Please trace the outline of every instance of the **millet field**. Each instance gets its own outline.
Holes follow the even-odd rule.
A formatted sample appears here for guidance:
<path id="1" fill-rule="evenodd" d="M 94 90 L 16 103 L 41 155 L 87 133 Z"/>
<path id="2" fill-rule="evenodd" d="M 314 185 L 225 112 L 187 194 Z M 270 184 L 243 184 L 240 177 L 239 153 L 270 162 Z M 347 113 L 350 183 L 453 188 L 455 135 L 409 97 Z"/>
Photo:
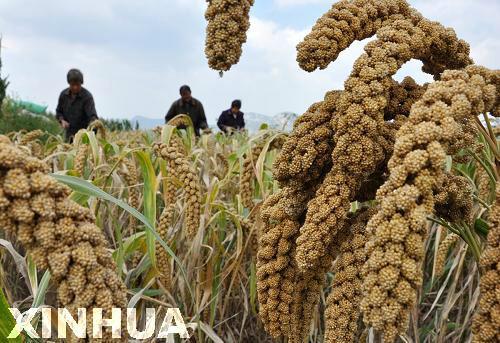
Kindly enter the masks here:
<path id="1" fill-rule="evenodd" d="M 500 71 L 473 64 L 468 43 L 458 37 L 453 29 L 427 19 L 404 0 L 345 0 L 334 3 L 297 47 L 297 64 L 307 72 L 328 68 L 352 42 L 372 38 L 355 62 L 342 90 L 332 90 L 297 119 L 291 132 L 282 132 L 263 125 L 258 133 L 206 133 L 197 138 L 188 116 L 181 115 L 155 130 L 112 130 L 99 120 L 79 131 L 70 145 L 58 133 L 21 129 L 0 136 L 0 343 L 16 323 L 7 308 L 66 308 L 75 315 L 78 308 L 102 308 L 109 317 L 112 308 L 136 308 L 138 328 L 144 328 L 147 308 L 154 308 L 159 321 L 169 308 L 179 308 L 192 338 L 185 340 L 173 335 L 171 342 L 316 342 L 335 343 L 364 342 L 500 342 L 500 132 L 497 125 L 500 114 Z M 208 0 L 206 50 L 209 67 L 224 75 L 242 58 L 253 0 Z M 393 76 L 409 60 L 421 60 L 423 72 L 433 75 L 434 82 L 421 85 L 408 76 L 400 83 Z M 103 339 L 69 337 L 64 342 L 131 341 L 126 337 L 116 338 L 105 328 Z M 3 101 L 3 116 L 13 115 L 8 101 Z M 40 342 L 23 333 L 16 342 Z M 34 317 L 33 326 L 41 331 L 40 317 Z"/>

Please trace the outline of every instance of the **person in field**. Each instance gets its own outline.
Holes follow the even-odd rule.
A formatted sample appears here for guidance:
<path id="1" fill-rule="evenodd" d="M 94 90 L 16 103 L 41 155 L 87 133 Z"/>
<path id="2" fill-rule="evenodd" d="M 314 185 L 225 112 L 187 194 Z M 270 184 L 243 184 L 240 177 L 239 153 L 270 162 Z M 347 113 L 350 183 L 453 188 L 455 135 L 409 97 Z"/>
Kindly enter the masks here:
<path id="1" fill-rule="evenodd" d="M 243 103 L 239 100 L 234 100 L 231 105 L 231 108 L 222 112 L 218 120 L 217 124 L 220 130 L 226 133 L 231 133 L 229 132 L 244 130 L 245 126 L 244 113 L 240 111 Z"/>
<path id="2" fill-rule="evenodd" d="M 98 119 L 94 101 L 92 94 L 86 89 L 82 87 L 84 80 L 82 72 L 77 69 L 71 69 L 67 75 L 67 81 L 70 86 L 61 92 L 56 110 L 56 118 L 65 131 L 66 140 L 71 142 L 75 134 L 81 129 L 87 128 L 91 122 Z"/>
<path id="3" fill-rule="evenodd" d="M 180 89 L 181 98 L 175 101 L 171 106 L 168 112 L 165 117 L 166 123 L 178 115 L 183 114 L 189 116 L 193 122 L 195 134 L 198 136 L 200 135 L 200 130 L 207 131 L 208 127 L 207 121 L 202 103 L 191 95 L 191 90 L 189 86 L 183 85 Z M 178 127 L 182 129 L 186 127 Z"/>

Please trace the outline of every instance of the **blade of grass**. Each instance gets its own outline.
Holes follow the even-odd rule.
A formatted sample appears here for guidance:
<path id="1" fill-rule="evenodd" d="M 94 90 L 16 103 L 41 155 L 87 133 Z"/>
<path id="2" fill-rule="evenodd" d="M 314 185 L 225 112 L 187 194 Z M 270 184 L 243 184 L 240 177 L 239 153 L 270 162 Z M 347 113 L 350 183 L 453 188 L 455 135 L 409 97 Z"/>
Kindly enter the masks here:
<path id="1" fill-rule="evenodd" d="M 7 241 L 3 239 L 0 239 L 0 246 L 3 246 L 11 255 L 14 260 L 14 261 L 19 273 L 23 276 L 30 292 L 33 293 L 32 286 L 30 282 L 28 281 L 30 280 L 28 274 L 28 267 L 26 262 L 24 258 L 16 251 L 11 242 Z"/>
<path id="2" fill-rule="evenodd" d="M 33 261 L 31 257 L 28 254 L 27 259 L 28 280 L 31 286 L 31 292 L 34 297 L 38 292 L 38 277 L 36 265 Z"/>
<path id="3" fill-rule="evenodd" d="M 37 308 L 44 304 L 45 300 L 46 293 L 48 288 L 51 277 L 51 273 L 47 270 L 44 274 L 37 288 L 37 291 L 35 295 L 34 293 L 34 299 L 32 307 Z"/>
<path id="4" fill-rule="evenodd" d="M 105 192 L 91 183 L 81 179 L 66 175 L 52 174 L 50 175 L 60 182 L 65 184 L 75 191 L 84 194 L 102 199 L 111 202 L 126 211 L 144 224 L 147 231 L 151 233 L 178 265 L 181 272 L 186 283 L 192 299 L 195 299 L 193 291 L 189 284 L 187 274 L 185 268 L 180 260 L 171 249 L 164 240 L 160 237 L 155 228 L 155 224 L 153 223 L 141 213 L 123 201 L 116 198 Z"/>
<path id="5" fill-rule="evenodd" d="M 2 289 L 0 287 L 0 316 L 1 320 L 0 321 L 0 338 L 3 342 L 7 341 L 4 337 L 8 337 L 13 328 L 15 327 L 16 323 L 9 309 L 9 305 L 6 299 Z M 14 339 L 10 339 L 9 342 L 18 343 L 22 342 L 21 336 Z"/>
<path id="6" fill-rule="evenodd" d="M 144 214 L 151 224 L 156 222 L 156 196 L 157 180 L 156 173 L 149 154 L 141 151 L 138 151 L 134 153 L 141 167 L 144 183 L 143 189 L 144 201 Z M 146 235 L 148 254 L 154 267 L 156 268 L 155 243 L 155 237 L 149 230 Z"/>

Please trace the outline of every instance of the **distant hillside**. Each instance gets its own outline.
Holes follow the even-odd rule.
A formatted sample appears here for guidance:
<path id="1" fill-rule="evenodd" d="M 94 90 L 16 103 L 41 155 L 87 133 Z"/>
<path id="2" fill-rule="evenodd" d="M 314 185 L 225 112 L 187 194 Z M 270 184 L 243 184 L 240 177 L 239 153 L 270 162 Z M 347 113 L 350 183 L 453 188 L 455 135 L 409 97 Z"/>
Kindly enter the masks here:
<path id="1" fill-rule="evenodd" d="M 297 114 L 290 112 L 283 112 L 273 116 L 270 116 L 262 114 L 249 112 L 245 114 L 246 127 L 250 132 L 254 132 L 259 130 L 260 126 L 265 123 L 271 127 L 277 129 L 281 129 L 287 131 L 291 131 L 294 122 L 298 116 Z"/>
<path id="2" fill-rule="evenodd" d="M 296 120 L 299 116 L 298 114 L 291 112 L 283 112 L 274 116 L 274 122 L 278 129 L 281 129 L 285 131 L 290 131 L 293 129 L 293 125 Z"/>
<path id="3" fill-rule="evenodd" d="M 134 128 L 136 123 L 138 123 L 140 129 L 145 130 L 152 129 L 158 126 L 160 126 L 164 124 L 164 120 L 163 116 L 157 117 L 159 118 L 152 118 L 141 116 L 136 116 L 131 119 L 132 125 Z"/>

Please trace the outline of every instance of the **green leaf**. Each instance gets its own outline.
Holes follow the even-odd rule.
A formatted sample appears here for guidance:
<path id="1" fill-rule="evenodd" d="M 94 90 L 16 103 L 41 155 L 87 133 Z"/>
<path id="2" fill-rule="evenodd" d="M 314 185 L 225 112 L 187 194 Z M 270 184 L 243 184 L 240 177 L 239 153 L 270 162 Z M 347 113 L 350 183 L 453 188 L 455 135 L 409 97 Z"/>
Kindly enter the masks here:
<path id="1" fill-rule="evenodd" d="M 119 255 L 126 257 L 128 256 L 140 248 L 144 241 L 145 232 L 138 232 L 126 238 L 122 245 L 116 250 L 113 253 L 113 257 L 115 258 Z"/>
<path id="2" fill-rule="evenodd" d="M 265 189 L 264 185 L 265 171 L 265 164 L 266 156 L 269 150 L 271 143 L 277 138 L 282 135 L 284 135 L 282 133 L 278 133 L 271 136 L 267 139 L 259 156 L 257 160 L 252 162 L 255 163 L 257 182 L 261 190 Z"/>
<path id="3" fill-rule="evenodd" d="M 56 174 L 51 174 L 56 180 L 68 186 L 76 192 L 77 192 L 90 197 L 96 197 L 110 202 L 118 206 L 129 213 L 135 217 L 140 221 L 150 230 L 154 231 L 154 227 L 152 223 L 142 214 L 134 208 L 122 201 L 114 197 L 91 183 L 85 180 L 75 177 L 66 175 Z"/>
<path id="4" fill-rule="evenodd" d="M 31 288 L 32 295 L 35 296 L 38 292 L 38 277 L 36 265 L 33 261 L 31 257 L 31 256 L 28 255 L 27 259 L 28 273 L 28 277 Z"/>
<path id="5" fill-rule="evenodd" d="M 5 342 L 7 337 L 15 326 L 16 323 L 9 309 L 9 305 L 4 295 L 2 288 L 0 288 L 0 341 Z M 21 336 L 16 337 L 18 338 L 13 339 L 9 339 L 8 342 L 21 343 L 22 341 Z"/>
<path id="6" fill-rule="evenodd" d="M 145 287 L 135 293 L 134 295 L 129 301 L 127 308 L 135 308 L 137 304 L 143 295 L 145 291 L 146 291 L 151 287 L 154 282 L 154 279 L 151 279 Z"/>
<path id="7" fill-rule="evenodd" d="M 484 220 L 480 218 L 477 218 L 475 221 L 474 226 L 474 230 L 484 238 L 486 238 L 488 234 L 489 230 L 489 228 L 488 223 Z"/>
<path id="8" fill-rule="evenodd" d="M 89 197 L 85 195 L 78 193 L 72 193 L 70 197 L 70 199 L 74 201 L 82 206 L 84 206 L 87 204 L 88 200 Z"/>
<path id="9" fill-rule="evenodd" d="M 75 177 L 57 174 L 52 174 L 50 175 L 60 182 L 65 184 L 75 191 L 86 195 L 96 197 L 110 202 L 118 206 L 136 218 L 144 224 L 147 232 L 150 232 L 162 246 L 165 250 L 174 260 L 178 265 L 181 272 L 188 286 L 192 298 L 194 299 L 194 294 L 189 284 L 186 271 L 181 261 L 156 231 L 155 226 L 155 222 L 152 222 L 140 212 L 123 201 L 116 198 L 89 182 Z"/>
<path id="10" fill-rule="evenodd" d="M 75 136 L 74 141 L 77 142 L 81 142 L 85 144 L 87 144 L 91 147 L 93 160 L 94 165 L 98 165 L 100 164 L 99 159 L 99 143 L 95 134 L 93 131 L 85 130 L 80 130 Z"/>
<path id="11" fill-rule="evenodd" d="M 252 309 L 252 310 L 256 315 L 257 313 L 256 307 L 257 299 L 257 283 L 256 268 L 255 263 L 252 262 L 250 266 L 250 277 L 249 281 L 250 285 L 250 301 Z"/>
<path id="12" fill-rule="evenodd" d="M 139 151 L 134 153 L 140 164 L 144 181 L 143 191 L 144 199 L 144 214 L 151 224 L 156 222 L 156 194 L 157 180 L 156 173 L 151 160 L 150 155 L 145 152 Z M 156 267 L 155 246 L 155 238 L 150 231 L 146 235 L 148 254 L 153 266 Z"/>
<path id="13" fill-rule="evenodd" d="M 44 304 L 45 300 L 46 293 L 48 288 L 51 277 L 51 273 L 47 270 L 44 274 L 41 280 L 39 285 L 38 285 L 36 294 L 34 295 L 34 299 L 32 307 L 37 308 Z"/>

